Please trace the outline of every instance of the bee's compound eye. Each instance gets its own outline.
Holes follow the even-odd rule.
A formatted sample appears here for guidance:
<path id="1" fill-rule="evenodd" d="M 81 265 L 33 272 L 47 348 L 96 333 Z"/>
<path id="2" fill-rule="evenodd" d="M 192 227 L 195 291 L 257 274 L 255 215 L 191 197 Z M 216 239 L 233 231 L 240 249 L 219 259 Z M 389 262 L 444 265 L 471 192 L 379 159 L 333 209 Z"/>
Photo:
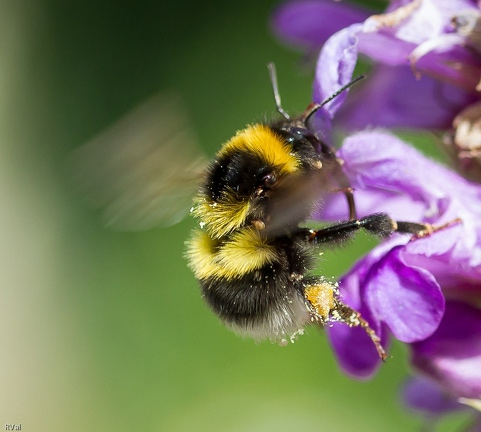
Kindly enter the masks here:
<path id="1" fill-rule="evenodd" d="M 265 174 L 262 178 L 262 183 L 263 187 L 268 189 L 272 187 L 277 181 L 277 175 L 276 177 L 275 173 L 267 173 L 269 174 Z"/>
<path id="2" fill-rule="evenodd" d="M 304 139 L 306 139 L 310 141 L 312 140 L 316 140 L 316 138 L 312 132 L 305 128 L 293 127 L 289 128 L 289 132 L 295 140 Z"/>
<path id="3" fill-rule="evenodd" d="M 263 198 L 267 196 L 270 190 L 274 187 L 278 180 L 278 177 L 276 171 L 269 167 L 263 167 L 257 174 L 256 179 L 255 196 Z"/>

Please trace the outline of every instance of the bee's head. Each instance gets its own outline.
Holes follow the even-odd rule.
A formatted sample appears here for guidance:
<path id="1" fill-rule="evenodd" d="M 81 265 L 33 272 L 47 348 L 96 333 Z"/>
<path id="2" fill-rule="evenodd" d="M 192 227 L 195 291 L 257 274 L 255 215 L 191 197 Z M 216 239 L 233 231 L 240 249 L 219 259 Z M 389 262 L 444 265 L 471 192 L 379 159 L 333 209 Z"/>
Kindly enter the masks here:
<path id="1" fill-rule="evenodd" d="M 238 133 L 221 148 L 208 170 L 193 213 L 205 227 L 211 236 L 219 238 L 243 226 L 251 224 L 261 229 L 268 224 L 270 217 L 270 209 L 269 204 L 274 196 L 282 192 L 282 185 L 288 178 L 299 175 L 304 169 L 302 160 L 290 141 L 269 126 L 261 124 L 257 124 L 248 127 Z"/>

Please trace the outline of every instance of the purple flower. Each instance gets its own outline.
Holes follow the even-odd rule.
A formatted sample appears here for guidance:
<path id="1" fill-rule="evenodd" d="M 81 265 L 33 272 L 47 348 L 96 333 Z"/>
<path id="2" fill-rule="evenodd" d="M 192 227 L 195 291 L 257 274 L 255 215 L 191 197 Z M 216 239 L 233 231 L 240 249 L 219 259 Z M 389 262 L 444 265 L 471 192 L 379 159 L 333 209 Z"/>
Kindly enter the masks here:
<path id="1" fill-rule="evenodd" d="M 365 13 L 343 3 L 334 5 L 330 0 L 288 2 L 280 7 L 274 15 L 273 24 L 275 31 L 283 40 L 312 52 L 314 48 L 323 46 L 317 63 L 314 87 L 314 100 L 320 102 L 350 80 L 359 54 L 369 57 L 376 62 L 376 66 L 355 96 L 350 98 L 337 115 L 336 120 L 352 130 L 367 126 L 448 128 L 459 110 L 480 99 L 477 86 L 481 78 L 481 41 L 476 24 L 481 12 L 473 0 L 434 0 L 392 1 L 384 14 L 371 16 L 365 19 Z M 349 25 L 339 30 L 336 23 Z M 328 38 L 328 33 L 338 31 Z M 343 103 L 335 100 L 333 104 Z"/>
<path id="2" fill-rule="evenodd" d="M 340 288 L 343 300 L 362 314 L 386 345 L 392 336 L 410 346 L 413 367 L 421 374 L 405 393 L 409 404 L 433 415 L 459 407 L 460 403 L 481 406 L 481 199 L 481 186 L 471 183 L 447 168 L 429 159 L 391 134 L 377 129 L 348 136 L 337 153 L 344 162 L 343 168 L 355 191 L 359 217 L 379 212 L 388 213 L 394 220 L 429 223 L 443 228 L 424 238 L 412 239 L 404 235 L 395 235 L 375 248 L 363 258 L 341 279 Z M 481 143 L 478 138 L 481 125 L 481 9 L 475 0 L 392 0 L 384 14 L 368 16 L 365 11 L 327 0 L 286 2 L 273 16 L 273 27 L 281 39 L 310 53 L 322 47 L 317 62 L 313 92 L 314 102 L 321 102 L 351 80 L 360 54 L 376 62 L 366 81 L 347 99 L 344 92 L 320 110 L 312 126 L 325 138 L 331 131 L 331 121 L 353 131 L 374 126 L 428 128 L 451 128 L 454 118 L 461 125 L 454 140 L 466 155 L 481 155 Z M 367 334 L 361 329 L 335 323 L 327 332 L 342 369 L 359 379 L 371 376 L 379 367 L 380 359 Z M 320 220 L 344 220 L 348 210 L 341 194 L 331 197 L 313 217 Z M 480 415 L 476 424 L 481 427 Z"/>
<path id="3" fill-rule="evenodd" d="M 385 340 L 391 335 L 406 343 L 421 342 L 432 336 L 439 329 L 445 313 L 445 300 L 453 298 L 481 298 L 481 187 L 470 183 L 445 167 L 433 162 L 399 139 L 385 132 L 374 131 L 359 133 L 346 138 L 338 154 L 345 161 L 344 168 L 356 192 L 359 216 L 363 216 L 377 212 L 386 212 L 396 220 L 422 221 L 441 226 L 461 217 L 462 222 L 438 231 L 425 238 L 412 241 L 406 236 L 397 235 L 375 248 L 354 267 L 341 281 L 341 292 L 345 301 L 360 311 Z M 374 373 L 380 362 L 374 347 L 369 347 L 367 334 L 335 324 L 329 331 L 330 339 L 341 365 L 347 373 L 359 377 L 367 377 Z M 335 220 L 345 218 L 346 210 L 341 196 L 335 196 L 313 217 L 324 220 Z M 362 358 L 354 354 L 362 350 Z"/>

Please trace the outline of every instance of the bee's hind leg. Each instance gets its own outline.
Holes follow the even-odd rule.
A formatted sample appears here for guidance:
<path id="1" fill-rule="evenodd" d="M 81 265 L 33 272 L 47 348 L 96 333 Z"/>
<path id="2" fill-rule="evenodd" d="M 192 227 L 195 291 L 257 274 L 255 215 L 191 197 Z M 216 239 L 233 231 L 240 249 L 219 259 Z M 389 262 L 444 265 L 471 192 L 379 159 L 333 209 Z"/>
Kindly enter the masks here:
<path id="1" fill-rule="evenodd" d="M 338 315 L 340 321 L 346 324 L 351 327 L 356 327 L 358 326 L 364 329 L 372 341 L 381 360 L 385 361 L 388 356 L 381 343 L 381 339 L 376 333 L 370 326 L 368 322 L 363 318 L 359 312 L 346 305 L 342 303 L 338 299 L 336 309 L 332 312 L 333 316 Z"/>
<path id="2" fill-rule="evenodd" d="M 312 321 L 317 321 L 324 325 L 331 321 L 336 321 L 341 322 L 351 327 L 360 327 L 364 329 L 372 341 L 381 360 L 385 362 L 387 355 L 382 345 L 380 338 L 366 320 L 362 317 L 360 313 L 354 309 L 341 302 L 337 286 L 326 281 L 316 281 L 318 282 L 307 285 L 304 290 L 304 295 L 313 313 Z"/>

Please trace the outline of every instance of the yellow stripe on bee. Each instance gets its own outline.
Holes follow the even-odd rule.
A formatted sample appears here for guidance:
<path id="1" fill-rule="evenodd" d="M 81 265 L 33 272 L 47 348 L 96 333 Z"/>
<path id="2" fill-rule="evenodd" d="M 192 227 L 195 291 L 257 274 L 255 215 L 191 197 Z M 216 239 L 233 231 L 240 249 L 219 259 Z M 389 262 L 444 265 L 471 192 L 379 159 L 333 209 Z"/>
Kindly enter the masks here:
<path id="1" fill-rule="evenodd" d="M 243 150 L 256 155 L 265 161 L 266 165 L 276 167 L 282 175 L 297 172 L 299 165 L 299 161 L 297 157 L 293 155 L 292 146 L 286 142 L 283 138 L 278 135 L 267 126 L 262 124 L 251 125 L 240 131 L 223 146 L 218 153 L 218 157 L 230 154 L 235 151 Z"/>
<path id="2" fill-rule="evenodd" d="M 220 243 L 219 241 L 211 238 L 206 232 L 199 230 L 194 230 L 191 237 L 186 243 L 187 248 L 184 256 L 188 259 L 188 264 L 197 279 L 201 279 L 209 277 L 205 275 L 214 273 L 217 266 L 213 258 Z"/>
<path id="3" fill-rule="evenodd" d="M 240 227 L 245 223 L 249 210 L 249 201 L 246 199 L 243 201 L 236 200 L 234 195 L 229 196 L 227 194 L 217 202 L 212 201 L 205 197 L 199 197 L 196 204 L 190 213 L 195 217 L 199 218 L 207 231 L 212 237 L 217 238 L 223 237 Z"/>
<path id="4" fill-rule="evenodd" d="M 198 279 L 219 278 L 230 280 L 239 278 L 268 264 L 276 262 L 278 258 L 275 247 L 267 242 L 255 228 L 248 227 L 239 231 L 224 241 L 211 238 L 206 232 L 197 229 L 187 243 L 186 257 L 189 261 L 189 265 Z"/>

